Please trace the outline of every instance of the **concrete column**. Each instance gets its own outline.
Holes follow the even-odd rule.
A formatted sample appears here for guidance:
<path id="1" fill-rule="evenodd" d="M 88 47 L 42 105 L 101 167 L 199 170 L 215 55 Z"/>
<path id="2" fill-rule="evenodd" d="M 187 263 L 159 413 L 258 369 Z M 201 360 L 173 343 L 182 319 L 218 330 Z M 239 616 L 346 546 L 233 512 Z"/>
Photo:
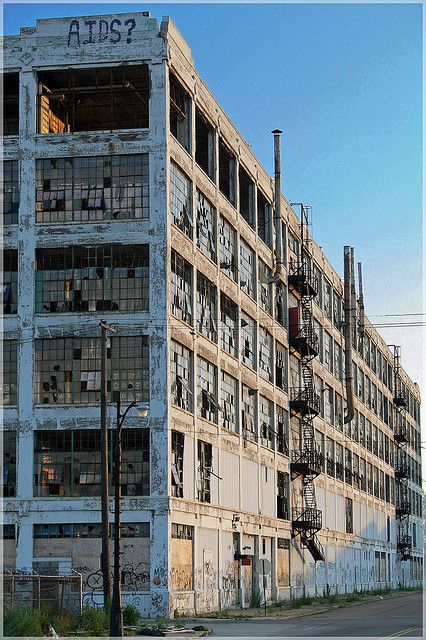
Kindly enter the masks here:
<path id="1" fill-rule="evenodd" d="M 152 514 L 151 527 L 151 566 L 150 575 L 151 589 L 150 593 L 151 597 L 151 606 L 150 617 L 165 616 L 169 616 L 169 582 L 170 578 L 169 571 L 168 550 L 169 546 L 168 542 L 170 538 L 169 531 L 169 523 L 168 512 L 166 509 L 162 512 L 158 509 Z"/>
<path id="2" fill-rule="evenodd" d="M 20 521 L 22 522 L 17 527 L 16 552 L 16 569 L 27 570 L 27 571 L 32 569 L 33 552 L 33 539 L 32 524 Z"/>
<path id="3" fill-rule="evenodd" d="M 277 567 L 277 539 L 274 535 L 271 538 L 271 598 L 273 602 L 276 602 L 278 597 Z"/>
<path id="4" fill-rule="evenodd" d="M 20 200 L 18 226 L 18 324 L 20 331 L 20 338 L 18 342 L 18 365 L 17 370 L 18 392 L 18 404 L 17 461 L 17 497 L 29 500 L 33 497 L 33 392 L 34 358 L 33 354 L 34 320 L 34 271 L 35 249 L 35 194 L 34 171 L 34 148 L 36 84 L 33 71 L 21 71 L 20 78 L 20 111 L 19 115 L 22 153 L 20 164 Z M 24 553 L 25 566 L 31 566 L 27 553 Z M 32 537 L 32 531 L 30 526 L 26 533 Z M 32 539 L 29 548 L 32 559 Z"/>
<path id="5" fill-rule="evenodd" d="M 169 239 L 166 231 L 169 194 L 167 174 L 167 144 L 164 127 L 169 96 L 165 62 L 150 65 L 151 92 L 150 105 L 150 127 L 151 145 L 149 174 L 150 202 L 150 220 L 152 236 L 156 239 L 150 244 L 150 315 L 157 320 L 149 331 L 150 355 L 150 413 L 149 417 L 151 452 L 150 458 L 151 474 L 150 491 L 151 499 L 156 499 L 152 520 L 151 543 L 151 617 L 169 615 L 169 591 L 170 587 L 169 554 L 169 524 L 168 507 L 169 457 L 168 402 L 169 377 L 167 362 L 169 362 L 167 317 L 169 293 L 169 284 L 166 277 L 169 254 Z"/>

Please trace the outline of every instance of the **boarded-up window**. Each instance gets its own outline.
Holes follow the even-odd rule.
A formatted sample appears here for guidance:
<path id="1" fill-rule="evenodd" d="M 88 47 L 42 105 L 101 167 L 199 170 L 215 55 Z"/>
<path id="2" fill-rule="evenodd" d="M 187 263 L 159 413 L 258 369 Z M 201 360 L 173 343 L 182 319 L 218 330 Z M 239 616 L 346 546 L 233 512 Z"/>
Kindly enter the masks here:
<path id="1" fill-rule="evenodd" d="M 290 586 L 290 540 L 288 539 L 278 538 L 277 543 L 277 581 L 279 587 L 285 587 Z"/>
<path id="2" fill-rule="evenodd" d="M 171 574 L 172 590 L 177 591 L 189 591 L 193 589 L 193 527 L 172 523 L 171 558 Z"/>

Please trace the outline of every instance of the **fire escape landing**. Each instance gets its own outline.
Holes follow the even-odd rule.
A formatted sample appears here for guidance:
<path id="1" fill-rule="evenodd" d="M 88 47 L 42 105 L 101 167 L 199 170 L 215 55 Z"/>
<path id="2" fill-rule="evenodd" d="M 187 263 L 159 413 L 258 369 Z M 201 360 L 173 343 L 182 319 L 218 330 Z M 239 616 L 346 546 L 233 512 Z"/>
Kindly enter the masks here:
<path id="1" fill-rule="evenodd" d="M 307 234 L 309 209 L 301 204 L 301 247 L 298 261 L 290 265 L 289 285 L 300 301 L 300 305 L 289 310 L 289 323 L 290 327 L 289 344 L 291 352 L 301 360 L 301 386 L 291 388 L 289 406 L 291 415 L 300 417 L 301 423 L 301 435 L 300 448 L 292 453 L 292 460 L 290 466 L 292 482 L 300 476 L 302 484 L 302 504 L 292 509 L 292 538 L 300 536 L 301 546 L 308 549 L 315 562 L 324 561 L 325 556 L 323 548 L 317 536 L 318 531 L 322 528 L 322 512 L 317 507 L 314 480 L 321 472 L 322 462 L 322 455 L 315 442 L 313 420 L 320 412 L 320 399 L 315 389 L 312 369 L 309 362 L 318 355 L 318 338 L 313 325 L 312 302 L 318 291 L 318 283 L 312 272 L 311 261 L 307 247 L 309 240 Z"/>
<path id="2" fill-rule="evenodd" d="M 412 539 L 409 533 L 409 524 L 410 508 L 408 482 L 409 475 L 405 448 L 409 440 L 408 435 L 408 430 L 405 415 L 408 403 L 407 398 L 400 375 L 400 347 L 394 345 L 394 393 L 393 402 L 396 409 L 396 423 L 394 429 L 394 439 L 396 447 L 395 464 L 394 472 L 396 485 L 395 490 L 396 499 L 395 503 L 396 511 L 396 517 L 398 521 L 397 542 L 397 551 L 402 561 L 407 560 L 411 557 Z"/>

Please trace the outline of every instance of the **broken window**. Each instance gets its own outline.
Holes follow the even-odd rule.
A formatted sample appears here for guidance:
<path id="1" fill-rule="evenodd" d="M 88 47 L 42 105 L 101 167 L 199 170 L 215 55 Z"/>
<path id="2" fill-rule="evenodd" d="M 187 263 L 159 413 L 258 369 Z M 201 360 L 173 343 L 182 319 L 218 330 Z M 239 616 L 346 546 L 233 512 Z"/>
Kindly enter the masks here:
<path id="1" fill-rule="evenodd" d="M 336 478 L 343 482 L 344 478 L 344 452 L 343 447 L 340 443 L 336 442 L 335 444 L 336 460 L 335 467 L 336 465 Z"/>
<path id="2" fill-rule="evenodd" d="M 216 263 L 217 261 L 217 253 L 216 244 L 217 240 L 216 223 L 216 210 L 206 197 L 197 189 L 196 193 L 197 203 L 196 201 L 197 211 L 196 227 L 197 247 L 210 259 Z"/>
<path id="3" fill-rule="evenodd" d="M 2 74 L 2 82 L 3 90 L 2 94 L 3 104 L 3 135 L 19 135 L 19 73 L 14 72 L 12 73 L 6 73 Z"/>
<path id="4" fill-rule="evenodd" d="M 235 208 L 236 202 L 235 194 L 236 188 L 236 160 L 235 158 L 228 149 L 221 138 L 219 140 L 219 188 L 221 192 Z"/>
<path id="5" fill-rule="evenodd" d="M 101 338 L 72 338 L 38 339 L 35 343 L 35 370 L 34 391 L 36 404 L 87 404 L 100 402 L 101 376 Z M 149 349 L 147 336 L 115 336 L 108 341 L 110 345 L 107 351 L 108 367 L 108 390 L 113 398 L 119 391 L 122 402 L 139 402 L 149 400 Z"/>
<path id="6" fill-rule="evenodd" d="M 3 253 L 3 314 L 17 314 L 17 302 L 18 280 L 18 252 L 15 250 L 5 250 Z"/>
<path id="7" fill-rule="evenodd" d="M 218 420 L 218 411 L 219 407 L 218 402 L 217 367 L 205 359 L 198 357 L 198 415 L 203 418 L 217 424 Z"/>
<path id="8" fill-rule="evenodd" d="M 238 433 L 238 382 L 236 379 L 222 371 L 221 376 L 221 425 L 222 427 L 232 431 Z"/>
<path id="9" fill-rule="evenodd" d="M 217 289 L 210 280 L 205 277 L 202 273 L 197 272 L 197 323 L 198 331 L 214 342 L 218 341 L 217 340 Z"/>
<path id="10" fill-rule="evenodd" d="M 16 431 L 3 430 L 2 436 L 3 438 L 3 481 L 2 483 L 3 497 L 14 497 L 16 494 Z"/>
<path id="11" fill-rule="evenodd" d="M 339 380 L 343 380 L 342 353 L 342 347 L 336 342 L 334 342 L 334 347 L 333 351 L 334 357 L 334 374 Z"/>
<path id="12" fill-rule="evenodd" d="M 322 279 L 322 273 L 319 267 L 313 262 L 313 281 L 318 283 L 317 290 L 317 295 L 313 299 L 316 303 L 322 310 L 323 302 Z"/>
<path id="13" fill-rule="evenodd" d="M 256 262 L 255 253 L 241 237 L 240 244 L 240 286 L 242 290 L 255 300 L 256 298 Z"/>
<path id="14" fill-rule="evenodd" d="M 256 403 L 257 391 L 243 384 L 242 383 L 241 406 L 241 417 L 242 433 L 243 437 L 250 440 L 257 441 L 257 433 L 255 417 L 256 415 Z"/>
<path id="15" fill-rule="evenodd" d="M 238 308 L 236 304 L 229 298 L 225 294 L 221 292 L 220 297 L 221 325 L 221 347 L 231 355 L 238 358 L 237 347 L 237 312 Z"/>
<path id="16" fill-rule="evenodd" d="M 268 314 L 272 316 L 272 271 L 263 261 L 259 259 L 258 262 L 258 299 L 260 307 L 265 310 Z"/>
<path id="17" fill-rule="evenodd" d="M 19 179 L 19 163 L 15 160 L 5 160 L 2 162 L 3 182 L 2 189 L 3 193 L 2 212 L 4 225 L 17 224 L 18 222 L 19 204 L 20 200 Z"/>
<path id="18" fill-rule="evenodd" d="M 345 448 L 344 452 L 345 456 L 345 482 L 349 484 L 352 484 L 352 454 L 350 450 L 346 448 Z"/>
<path id="19" fill-rule="evenodd" d="M 239 204 L 240 214 L 253 229 L 255 228 L 254 194 L 254 182 L 240 163 L 239 168 Z"/>
<path id="20" fill-rule="evenodd" d="M 314 331 L 318 338 L 317 349 L 318 347 L 318 358 L 320 362 L 323 362 L 324 358 L 324 333 L 323 328 L 319 322 L 314 318 L 313 319 L 313 327 Z"/>
<path id="21" fill-rule="evenodd" d="M 330 476 L 335 477 L 335 445 L 334 440 L 326 436 L 326 473 Z"/>
<path id="22" fill-rule="evenodd" d="M 183 147 L 190 153 L 190 109 L 191 101 L 190 96 L 173 74 L 169 72 L 170 92 L 170 131 Z"/>
<path id="23" fill-rule="evenodd" d="M 316 429 L 315 430 L 315 444 L 318 451 L 320 455 L 320 459 L 321 471 L 325 473 L 325 437 L 324 433 Z"/>
<path id="24" fill-rule="evenodd" d="M 102 538 L 102 525 L 98 523 L 84 524 L 86 523 L 54 524 L 34 524 L 34 539 L 73 538 L 71 539 Z M 127 522 L 120 525 L 120 534 L 122 538 L 147 538 L 150 534 L 150 524 L 147 522 L 137 522 L 129 523 Z M 114 525 L 110 524 L 110 538 L 114 539 Z"/>
<path id="25" fill-rule="evenodd" d="M 360 480 L 359 473 L 359 456 L 353 452 L 352 457 L 352 477 L 354 486 L 359 489 L 359 484 Z"/>
<path id="26" fill-rule="evenodd" d="M 101 492 L 101 462 L 100 458 L 101 442 L 101 430 L 48 431 L 44 430 L 35 431 L 34 448 L 34 495 L 39 497 L 60 496 L 99 496 Z M 121 434 L 121 447 L 122 451 L 120 480 L 122 496 L 138 496 L 149 495 L 150 476 L 149 429 L 131 429 L 123 428 Z M 109 439 L 109 484 L 113 483 L 113 456 L 116 434 L 112 429 Z"/>
<path id="27" fill-rule="evenodd" d="M 341 395 L 336 392 L 335 393 L 335 419 L 334 423 L 336 427 L 340 430 L 342 430 L 344 425 L 343 418 L 343 400 Z"/>
<path id="28" fill-rule="evenodd" d="M 15 524 L 1 524 L 0 527 L 0 540 L 15 540 L 16 538 Z"/>
<path id="29" fill-rule="evenodd" d="M 289 430 L 288 413 L 285 409 L 278 405 L 276 405 L 276 414 L 277 448 L 278 452 L 287 456 L 289 456 Z"/>
<path id="30" fill-rule="evenodd" d="M 300 245 L 298 240 L 294 234 L 290 230 L 288 233 L 288 243 L 289 265 L 290 273 L 299 265 L 300 259 Z"/>
<path id="31" fill-rule="evenodd" d="M 366 460 L 362 458 L 360 458 L 360 488 L 362 491 L 366 491 Z"/>
<path id="32" fill-rule="evenodd" d="M 198 479 L 197 496 L 199 501 L 209 503 L 211 502 L 211 488 L 210 484 L 212 467 L 212 445 L 199 439 L 197 444 L 198 460 L 198 474 L 197 481 Z"/>
<path id="33" fill-rule="evenodd" d="M 289 502 L 289 474 L 277 471 L 277 519 L 289 520 L 290 515 Z"/>
<path id="34" fill-rule="evenodd" d="M 220 269 L 227 274 L 232 280 L 237 281 L 238 264 L 237 255 L 237 235 L 235 229 L 226 219 L 221 216 L 220 221 L 219 249 L 220 251 Z"/>
<path id="35" fill-rule="evenodd" d="M 324 278 L 324 312 L 326 316 L 329 320 L 332 320 L 333 311 L 332 302 L 332 287 L 330 283 Z"/>
<path id="36" fill-rule="evenodd" d="M 240 351 L 243 364 L 255 370 L 256 368 L 256 323 L 252 318 L 243 312 L 241 312 L 240 317 L 241 328 L 240 337 Z"/>
<path id="37" fill-rule="evenodd" d="M 36 221 L 40 223 L 87 222 L 128 219 L 140 220 L 149 218 L 149 154 L 135 154 L 130 155 L 95 156 L 42 159 L 36 160 Z"/>
<path id="38" fill-rule="evenodd" d="M 333 372 L 333 340 L 330 334 L 326 331 L 324 331 L 324 363 L 326 368 L 331 372 Z"/>
<path id="39" fill-rule="evenodd" d="M 372 424 L 370 420 L 366 419 L 365 423 L 366 427 L 366 446 L 367 450 L 372 451 L 373 435 L 372 428 Z"/>
<path id="40" fill-rule="evenodd" d="M 275 385 L 284 391 L 288 391 L 288 366 L 287 349 L 282 345 L 278 342 L 276 342 L 275 374 Z"/>
<path id="41" fill-rule="evenodd" d="M 150 82 L 148 65 L 121 65 L 116 67 L 78 68 L 66 68 L 38 73 L 38 133 L 46 134 L 71 133 L 82 131 L 89 131 L 149 128 L 149 114 Z"/>
<path id="42" fill-rule="evenodd" d="M 17 405 L 17 340 L 6 340 L 8 339 L 2 341 L 3 355 L 3 365 L 1 389 L 1 401 L 4 406 L 13 406 Z"/>
<path id="43" fill-rule="evenodd" d="M 193 229 L 192 200 L 192 186 L 191 182 L 175 163 L 171 162 L 170 167 L 170 205 L 172 221 L 182 232 L 192 239 Z"/>
<path id="44" fill-rule="evenodd" d="M 273 403 L 263 396 L 259 396 L 259 416 L 260 440 L 262 445 L 271 449 L 274 449 L 274 436 L 273 413 Z"/>
<path id="45" fill-rule="evenodd" d="M 338 330 L 342 329 L 342 301 L 335 291 L 333 291 L 333 324 Z"/>
<path id="46" fill-rule="evenodd" d="M 257 193 L 257 225 L 259 237 L 272 249 L 272 209 L 262 192 L 258 188 Z"/>
<path id="47" fill-rule="evenodd" d="M 173 404 L 188 411 L 193 411 L 192 371 L 193 355 L 191 351 L 182 345 L 172 340 L 171 343 L 171 361 L 170 365 L 171 373 L 171 400 Z"/>
<path id="48" fill-rule="evenodd" d="M 192 266 L 181 256 L 172 249 L 171 254 L 171 288 L 170 292 L 171 298 L 171 313 L 176 317 L 191 325 L 193 320 L 192 307 Z"/>
<path id="49" fill-rule="evenodd" d="M 372 425 L 372 453 L 377 456 L 378 454 L 378 429 L 376 425 Z"/>
<path id="50" fill-rule="evenodd" d="M 345 498 L 345 529 L 346 533 L 353 533 L 353 500 L 350 498 Z"/>
<path id="51" fill-rule="evenodd" d="M 378 498 L 380 497 L 379 478 L 379 469 L 373 465 L 373 469 L 374 489 L 374 496 Z"/>
<path id="52" fill-rule="evenodd" d="M 176 497 L 183 498 L 183 480 L 184 458 L 184 434 L 178 431 L 172 430 L 171 435 L 172 454 L 171 467 L 171 479 L 172 495 Z"/>
<path id="53" fill-rule="evenodd" d="M 282 327 L 287 328 L 287 317 L 288 313 L 287 306 L 287 293 L 285 285 L 280 281 L 278 281 L 275 286 L 275 319 Z"/>
<path id="54" fill-rule="evenodd" d="M 195 160 L 199 167 L 214 181 L 215 137 L 214 127 L 210 123 L 204 116 L 198 108 L 196 108 L 195 117 Z"/>
<path id="55" fill-rule="evenodd" d="M 96 247 L 83 247 L 79 246 L 57 249 L 36 249 L 36 273 L 35 308 L 37 313 L 87 312 L 96 311 L 148 311 L 149 297 L 149 245 L 104 245 Z"/>
<path id="56" fill-rule="evenodd" d="M 263 327 L 259 327 L 259 355 L 258 359 L 259 365 L 259 373 L 261 377 L 272 382 L 273 380 L 273 355 L 272 336 Z"/>

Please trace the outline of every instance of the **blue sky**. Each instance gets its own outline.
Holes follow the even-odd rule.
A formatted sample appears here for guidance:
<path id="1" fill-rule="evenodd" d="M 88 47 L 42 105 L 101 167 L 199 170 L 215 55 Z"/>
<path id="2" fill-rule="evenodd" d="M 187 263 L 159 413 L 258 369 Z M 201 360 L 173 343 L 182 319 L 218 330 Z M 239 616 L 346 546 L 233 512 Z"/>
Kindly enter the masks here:
<path id="1" fill-rule="evenodd" d="M 291 201 L 302 201 L 313 206 L 315 237 L 338 272 L 342 273 L 342 245 L 353 244 L 357 259 L 363 262 L 367 313 L 378 322 L 393 318 L 375 318 L 378 314 L 421 313 L 422 149 L 422 7 L 418 4 L 98 4 L 19 4 L 4 5 L 4 34 L 18 33 L 20 27 L 34 25 L 37 18 L 122 12 L 150 11 L 155 18 L 170 14 L 191 47 L 196 65 L 207 84 L 269 172 L 273 172 L 272 128 L 282 128 L 283 194 Z M 418 350 L 421 339 L 420 329 L 382 329 L 386 341 L 403 345 L 402 361 L 408 372 L 419 382 L 421 375 Z"/>

